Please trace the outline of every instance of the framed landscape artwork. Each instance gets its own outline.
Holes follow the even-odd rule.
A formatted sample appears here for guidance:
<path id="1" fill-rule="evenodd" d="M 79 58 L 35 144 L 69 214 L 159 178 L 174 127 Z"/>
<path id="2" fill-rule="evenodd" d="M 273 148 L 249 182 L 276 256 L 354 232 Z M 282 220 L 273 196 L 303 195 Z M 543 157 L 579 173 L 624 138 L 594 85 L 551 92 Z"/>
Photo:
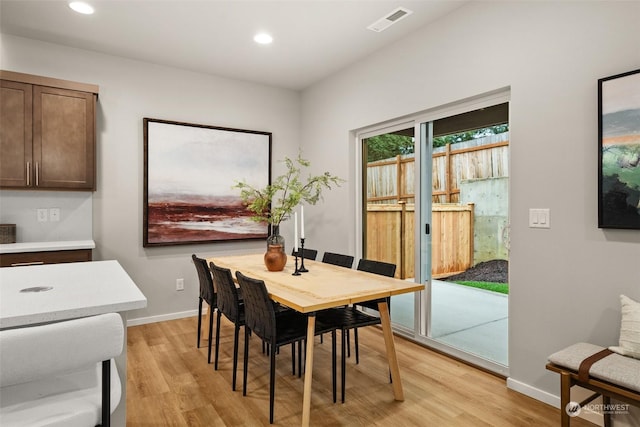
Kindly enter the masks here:
<path id="1" fill-rule="evenodd" d="M 272 133 L 144 118 L 144 208 L 143 247 L 254 239 L 266 239 L 268 226 L 251 220 L 252 213 L 247 210 L 240 199 L 240 190 L 233 188 L 237 181 L 244 181 L 261 189 L 270 183 L 271 147 Z"/>
<path id="2" fill-rule="evenodd" d="M 599 122 L 599 181 L 598 222 L 599 228 L 640 229 L 640 69 L 598 80 Z"/>

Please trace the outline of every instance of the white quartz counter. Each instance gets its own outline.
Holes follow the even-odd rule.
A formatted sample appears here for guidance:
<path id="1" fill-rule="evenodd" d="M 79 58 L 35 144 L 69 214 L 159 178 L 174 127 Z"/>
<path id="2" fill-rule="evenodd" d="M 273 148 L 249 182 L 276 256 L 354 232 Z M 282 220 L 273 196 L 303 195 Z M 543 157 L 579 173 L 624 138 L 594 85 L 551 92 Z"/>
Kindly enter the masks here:
<path id="1" fill-rule="evenodd" d="M 29 242 L 5 244 L 0 244 L 0 254 L 34 252 L 68 250 L 89 249 L 95 249 L 95 242 L 92 240 L 78 240 L 76 241 L 63 241 L 41 242 Z"/>
<path id="2" fill-rule="evenodd" d="M 147 302 L 146 298 L 118 262 L 114 260 L 110 261 L 83 262 L 4 268 L 0 268 L 0 329 L 15 327 L 113 312 L 122 312 L 146 307 Z M 52 288 L 38 292 L 25 292 L 21 290 L 36 287 Z"/>

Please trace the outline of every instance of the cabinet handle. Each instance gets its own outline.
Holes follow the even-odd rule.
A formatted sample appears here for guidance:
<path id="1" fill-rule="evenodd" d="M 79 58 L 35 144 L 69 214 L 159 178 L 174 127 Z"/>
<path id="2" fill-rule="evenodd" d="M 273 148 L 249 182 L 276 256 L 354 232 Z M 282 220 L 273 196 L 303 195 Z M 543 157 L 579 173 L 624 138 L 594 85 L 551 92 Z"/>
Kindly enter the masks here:
<path id="1" fill-rule="evenodd" d="M 26 185 L 29 186 L 30 186 L 31 167 L 31 166 L 30 162 L 26 162 Z"/>
<path id="2" fill-rule="evenodd" d="M 11 264 L 11 267 L 25 266 L 38 265 L 42 265 L 45 263 L 42 261 L 35 261 L 33 262 L 14 263 Z"/>
<path id="3" fill-rule="evenodd" d="M 35 166 L 36 181 L 35 184 L 37 186 L 39 186 L 39 163 L 37 162 L 36 161 Z"/>

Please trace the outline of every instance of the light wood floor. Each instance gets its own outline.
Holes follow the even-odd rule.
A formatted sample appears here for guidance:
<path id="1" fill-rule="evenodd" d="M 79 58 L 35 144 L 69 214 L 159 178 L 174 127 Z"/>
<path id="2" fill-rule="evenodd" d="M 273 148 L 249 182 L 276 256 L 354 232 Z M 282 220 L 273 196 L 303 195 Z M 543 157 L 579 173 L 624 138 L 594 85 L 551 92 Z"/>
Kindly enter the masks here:
<path id="1" fill-rule="evenodd" d="M 405 395 L 405 402 L 395 402 L 389 380 L 381 330 L 375 327 L 360 329 L 360 365 L 355 365 L 354 357 L 347 359 L 347 392 L 345 404 L 333 403 L 331 392 L 330 337 L 326 336 L 322 345 L 317 337 L 314 361 L 311 425 L 320 426 L 559 426 L 559 410 L 508 389 L 504 380 L 424 348 L 399 337 L 395 339 Z M 237 391 L 231 391 L 233 328 L 223 317 L 221 330 L 219 371 L 214 371 L 213 364 L 207 364 L 207 340 L 201 341 L 201 348 L 196 348 L 197 317 L 129 327 L 128 330 L 127 426 L 250 426 L 269 425 L 269 358 L 262 354 L 260 340 L 251 338 L 247 397 L 242 396 L 242 365 L 243 331 L 240 335 Z M 286 346 L 277 357 L 275 417 L 274 425 L 299 425 L 301 421 L 303 379 L 292 375 L 290 349 Z M 571 422 L 573 427 L 594 426 L 586 421 L 576 419 Z"/>

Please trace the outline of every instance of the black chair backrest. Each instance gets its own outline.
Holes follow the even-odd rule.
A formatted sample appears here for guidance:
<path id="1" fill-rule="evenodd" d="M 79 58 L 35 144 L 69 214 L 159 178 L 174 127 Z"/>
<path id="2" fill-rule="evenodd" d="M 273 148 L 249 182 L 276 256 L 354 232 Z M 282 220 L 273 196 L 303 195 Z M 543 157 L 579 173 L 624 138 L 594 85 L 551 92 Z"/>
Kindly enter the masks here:
<path id="1" fill-rule="evenodd" d="M 394 264 L 374 260 L 360 259 L 357 268 L 357 270 L 368 272 L 389 277 L 394 277 L 396 269 L 396 265 Z"/>
<path id="2" fill-rule="evenodd" d="M 353 256 L 329 252 L 324 252 L 322 262 L 347 268 L 352 268 L 353 264 L 354 258 Z"/>
<path id="3" fill-rule="evenodd" d="M 240 301 L 238 290 L 235 285 L 231 271 L 232 270 L 217 266 L 212 262 L 210 262 L 210 269 L 213 275 L 213 279 L 217 289 L 217 307 L 230 321 L 237 322 L 240 317 L 239 309 Z"/>
<path id="4" fill-rule="evenodd" d="M 374 260 L 360 259 L 356 270 L 364 271 L 384 276 L 390 277 L 394 277 L 396 269 L 396 265 L 394 264 Z M 377 301 L 367 301 L 357 304 L 374 310 L 378 310 L 378 306 Z M 390 310 L 390 298 L 386 298 L 387 302 Z"/>
<path id="5" fill-rule="evenodd" d="M 316 260 L 318 251 L 314 249 L 308 249 L 306 248 L 302 250 L 305 259 Z M 299 258 L 300 256 L 301 249 L 297 250 L 299 251 L 292 250 L 292 254 L 293 256 L 297 255 Z"/>
<path id="6" fill-rule="evenodd" d="M 264 281 L 248 277 L 244 275 L 240 272 L 236 270 L 236 275 L 243 297 L 245 309 L 245 326 L 262 339 L 270 343 L 275 343 L 276 335 L 276 317 L 274 305 L 268 294 Z"/>
<path id="7" fill-rule="evenodd" d="M 198 257 L 194 254 L 192 254 L 192 259 L 197 271 L 199 282 L 200 297 L 211 307 L 216 307 L 216 294 L 211 274 L 207 265 L 206 260 Z"/>

